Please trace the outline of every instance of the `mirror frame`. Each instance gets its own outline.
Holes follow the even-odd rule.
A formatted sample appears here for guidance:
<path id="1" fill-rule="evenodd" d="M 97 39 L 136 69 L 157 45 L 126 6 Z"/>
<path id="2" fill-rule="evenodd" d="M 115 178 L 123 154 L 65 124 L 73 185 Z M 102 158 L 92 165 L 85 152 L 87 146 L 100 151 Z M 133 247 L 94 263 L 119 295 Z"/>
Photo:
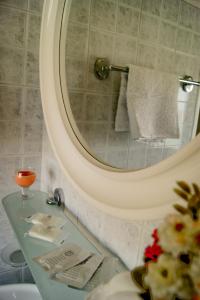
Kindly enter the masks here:
<path id="1" fill-rule="evenodd" d="M 175 154 L 163 161 L 149 168 L 137 171 L 120 171 L 114 168 L 106 166 L 98 161 L 83 148 L 74 133 L 65 110 L 60 81 L 59 60 L 59 45 L 63 10 L 64 6 L 69 7 L 71 0 L 45 0 L 44 5 L 41 31 L 40 46 L 40 78 L 42 102 L 44 117 L 50 142 L 56 156 L 65 175 L 68 179 L 75 187 L 83 199 L 106 213 L 128 220 L 155 219 L 161 218 L 168 213 L 173 211 L 172 203 L 177 202 L 177 198 L 172 190 L 177 180 L 185 180 L 189 182 L 195 182 L 199 183 L 200 175 L 200 134 L 187 145 L 180 150 Z"/>

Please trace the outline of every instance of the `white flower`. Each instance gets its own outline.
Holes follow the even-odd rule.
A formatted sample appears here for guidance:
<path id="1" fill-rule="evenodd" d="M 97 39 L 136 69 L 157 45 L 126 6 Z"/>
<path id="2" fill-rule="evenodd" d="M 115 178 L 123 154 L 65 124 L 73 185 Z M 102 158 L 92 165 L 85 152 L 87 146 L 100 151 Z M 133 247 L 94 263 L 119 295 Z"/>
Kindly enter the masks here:
<path id="1" fill-rule="evenodd" d="M 159 243 L 164 251 L 171 253 L 176 257 L 181 253 L 186 253 L 190 250 L 191 244 L 191 230 L 193 221 L 191 217 L 188 215 L 169 215 L 166 219 L 164 223 L 162 224 L 158 230 L 159 239 Z"/>
<path id="2" fill-rule="evenodd" d="M 189 273 L 193 281 L 194 286 L 196 291 L 199 296 L 200 294 L 200 258 L 199 256 L 195 256 L 197 257 L 194 257 L 190 268 Z"/>
<path id="3" fill-rule="evenodd" d="M 182 265 L 180 261 L 167 254 L 162 254 L 158 259 L 157 263 L 152 262 L 148 264 L 148 272 L 146 276 L 145 275 L 145 280 L 146 284 L 150 287 L 153 297 L 159 299 L 171 299 L 177 292 L 182 286 Z"/>

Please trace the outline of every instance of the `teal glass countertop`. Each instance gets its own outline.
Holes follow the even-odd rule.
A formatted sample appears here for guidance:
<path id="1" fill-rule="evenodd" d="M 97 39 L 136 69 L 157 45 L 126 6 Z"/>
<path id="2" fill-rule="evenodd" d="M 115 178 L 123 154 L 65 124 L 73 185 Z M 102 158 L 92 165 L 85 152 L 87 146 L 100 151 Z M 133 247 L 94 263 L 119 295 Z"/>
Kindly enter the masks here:
<path id="1" fill-rule="evenodd" d="M 44 300 L 81 300 L 85 299 L 87 292 L 82 290 L 71 288 L 64 284 L 50 279 L 48 273 L 43 270 L 37 263 L 33 261 L 34 257 L 44 254 L 56 248 L 57 246 L 51 243 L 25 236 L 24 235 L 29 230 L 32 225 L 24 221 L 24 218 L 38 212 L 40 212 L 59 216 L 67 219 L 64 228 L 67 238 L 66 242 L 70 242 L 75 243 L 84 248 L 98 254 L 99 252 L 80 232 L 76 227 L 64 214 L 62 209 L 56 206 L 50 206 L 46 204 L 47 194 L 42 192 L 33 192 L 33 197 L 25 200 L 20 199 L 20 193 L 14 193 L 3 198 L 2 202 L 12 227 L 15 233 L 22 250 L 25 258 L 30 268 L 41 295 Z"/>

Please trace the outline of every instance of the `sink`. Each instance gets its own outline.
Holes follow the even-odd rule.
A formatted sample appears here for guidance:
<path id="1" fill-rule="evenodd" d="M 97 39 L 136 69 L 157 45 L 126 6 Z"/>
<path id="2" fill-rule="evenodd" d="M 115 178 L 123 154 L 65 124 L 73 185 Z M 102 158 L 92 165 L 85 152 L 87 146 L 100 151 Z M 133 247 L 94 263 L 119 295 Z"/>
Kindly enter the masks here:
<path id="1" fill-rule="evenodd" d="M 4 285 L 0 286 L 0 300 L 28 300 L 42 300 L 42 298 L 35 284 L 11 284 L 7 285 Z"/>

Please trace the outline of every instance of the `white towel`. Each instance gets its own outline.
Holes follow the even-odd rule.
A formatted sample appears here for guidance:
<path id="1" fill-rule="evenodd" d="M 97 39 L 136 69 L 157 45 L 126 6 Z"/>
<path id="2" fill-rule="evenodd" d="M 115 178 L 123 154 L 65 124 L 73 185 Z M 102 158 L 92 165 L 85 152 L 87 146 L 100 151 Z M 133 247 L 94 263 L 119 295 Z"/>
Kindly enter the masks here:
<path id="1" fill-rule="evenodd" d="M 128 74 L 126 73 L 121 73 L 121 79 L 120 90 L 117 108 L 115 119 L 115 131 L 120 132 L 129 131 L 130 128 L 128 111 L 127 106 L 127 90 L 128 78 Z M 141 138 L 138 126 L 135 117 L 135 113 L 134 115 L 133 113 L 131 122 L 132 128 L 131 132 L 133 137 L 136 139 Z"/>
<path id="2" fill-rule="evenodd" d="M 67 236 L 67 234 L 61 229 L 57 227 L 50 227 L 52 226 L 44 227 L 46 226 L 39 224 L 35 224 L 37 225 L 33 225 L 29 231 L 25 234 L 25 236 L 29 236 L 35 238 L 50 242 L 57 244 L 62 244 L 66 238 Z"/>
<path id="3" fill-rule="evenodd" d="M 177 107 L 178 83 L 177 75 L 175 75 L 146 68 L 137 66 L 129 65 L 129 71 L 127 87 L 127 92 L 125 96 L 120 96 L 116 116 L 116 123 L 118 122 L 121 108 L 122 106 L 121 102 L 122 100 L 127 102 L 127 110 L 129 125 L 129 130 L 130 128 L 132 138 L 154 139 L 173 138 L 179 138 L 178 116 Z M 121 128 L 123 128 L 122 124 L 123 122 L 122 117 L 120 120 L 121 124 Z M 116 131 L 119 125 L 115 124 Z M 125 113 L 123 113 L 124 119 L 125 117 Z"/>
<path id="4" fill-rule="evenodd" d="M 59 227 L 59 228 L 63 227 L 66 222 L 67 221 L 63 218 L 47 214 L 41 213 L 36 213 L 26 218 L 25 219 L 26 222 L 34 224 L 39 224 L 43 225 L 47 227 L 49 226 L 54 227 Z"/>
<path id="5" fill-rule="evenodd" d="M 129 131 L 129 122 L 127 106 L 127 101 L 126 96 L 127 90 L 128 74 L 126 73 L 121 73 L 121 79 L 119 96 L 118 101 L 116 114 L 115 119 L 115 130 L 121 132 L 125 131 Z"/>

